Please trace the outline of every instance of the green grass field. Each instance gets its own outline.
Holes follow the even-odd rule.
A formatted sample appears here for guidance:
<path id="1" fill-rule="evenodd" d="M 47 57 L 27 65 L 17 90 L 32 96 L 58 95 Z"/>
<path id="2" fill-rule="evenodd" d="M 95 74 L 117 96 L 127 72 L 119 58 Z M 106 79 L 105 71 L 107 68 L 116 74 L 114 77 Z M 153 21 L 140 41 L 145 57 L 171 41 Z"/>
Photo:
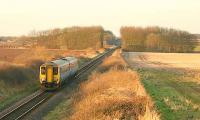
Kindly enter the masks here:
<path id="1" fill-rule="evenodd" d="M 8 87 L 9 90 L 10 88 L 10 91 L 8 92 L 5 92 L 4 95 L 6 94 L 6 97 L 4 99 L 0 99 L 0 111 L 4 109 L 8 106 L 9 106 L 13 103 L 16 102 L 21 99 L 29 95 L 35 91 L 39 89 L 39 85 L 35 83 L 33 84 L 25 84 L 28 86 L 24 87 L 26 86 L 21 86 L 21 88 L 19 91 L 17 88 L 13 88 L 12 91 L 12 93 L 9 93 L 11 92 L 11 88 Z M 4 86 L 0 84 L 0 87 Z"/>
<path id="2" fill-rule="evenodd" d="M 148 69 L 140 68 L 142 69 L 137 69 L 140 74 L 142 83 L 143 83 L 145 88 L 149 94 L 155 102 L 155 104 L 158 110 L 161 114 L 161 119 L 164 120 L 195 120 L 200 119 L 200 85 L 195 82 L 190 82 L 197 78 L 193 76 L 188 74 L 184 74 L 179 72 L 174 72 L 166 70 L 162 70 Z"/>
<path id="3" fill-rule="evenodd" d="M 38 89 L 39 89 L 38 74 L 37 66 L 36 68 L 32 66 L 31 68 L 30 66 L 28 67 L 22 66 L 10 64 L 4 64 L 0 65 L 0 110 L 1 110 L 9 105 L 14 102 L 30 94 Z"/>

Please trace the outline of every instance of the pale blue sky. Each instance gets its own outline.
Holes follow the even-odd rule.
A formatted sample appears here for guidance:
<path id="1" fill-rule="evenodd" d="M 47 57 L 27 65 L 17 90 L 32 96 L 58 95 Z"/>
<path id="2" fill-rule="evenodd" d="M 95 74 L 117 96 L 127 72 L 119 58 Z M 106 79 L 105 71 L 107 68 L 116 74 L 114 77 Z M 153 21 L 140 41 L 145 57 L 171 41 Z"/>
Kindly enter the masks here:
<path id="1" fill-rule="evenodd" d="M 21 35 L 29 33 L 32 30 L 42 30 L 56 28 L 61 28 L 71 26 L 81 26 L 102 25 L 105 29 L 112 30 L 115 34 L 119 35 L 119 30 L 121 26 L 129 25 L 136 26 L 151 26 L 158 25 L 164 27 L 171 27 L 186 30 L 193 33 L 200 33 L 200 0 L 0 0 L 0 36 L 9 35 Z"/>

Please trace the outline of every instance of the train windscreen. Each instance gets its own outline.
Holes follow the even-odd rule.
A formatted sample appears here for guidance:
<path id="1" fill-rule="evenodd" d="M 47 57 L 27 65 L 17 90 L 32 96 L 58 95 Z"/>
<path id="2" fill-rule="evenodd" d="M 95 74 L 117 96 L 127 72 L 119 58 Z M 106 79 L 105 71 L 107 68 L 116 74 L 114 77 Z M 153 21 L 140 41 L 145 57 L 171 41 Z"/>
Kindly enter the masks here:
<path id="1" fill-rule="evenodd" d="M 41 74 L 44 74 L 42 75 L 46 74 L 46 68 L 45 67 L 41 67 Z"/>
<path id="2" fill-rule="evenodd" d="M 58 74 L 58 67 L 53 67 L 53 74 L 56 75 Z"/>

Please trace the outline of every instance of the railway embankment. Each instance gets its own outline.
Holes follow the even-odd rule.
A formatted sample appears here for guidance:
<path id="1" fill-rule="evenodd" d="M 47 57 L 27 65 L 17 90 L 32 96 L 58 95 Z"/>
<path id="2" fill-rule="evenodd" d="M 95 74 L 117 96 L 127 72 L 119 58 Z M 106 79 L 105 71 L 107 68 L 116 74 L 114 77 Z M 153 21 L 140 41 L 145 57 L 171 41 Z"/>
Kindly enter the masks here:
<path id="1" fill-rule="evenodd" d="M 0 111 L 16 102 L 25 97 L 36 91 L 40 88 L 38 79 L 39 75 L 39 66 L 46 61 L 58 58 L 62 56 L 66 56 L 70 54 L 75 56 L 79 58 L 79 64 L 80 66 L 91 59 L 91 58 L 86 57 L 88 56 L 85 51 L 76 51 L 56 50 L 36 49 L 1 49 L 0 54 L 1 54 L 0 59 Z M 94 55 L 95 51 L 90 51 L 90 55 Z"/>
<path id="2" fill-rule="evenodd" d="M 48 92 L 43 91 L 42 93 L 47 93 L 43 95 L 38 94 L 38 96 L 33 95 L 33 97 L 31 97 L 32 95 L 31 93 L 30 98 L 29 100 L 29 96 L 24 99 L 23 99 L 12 106 L 8 108 L 1 112 L 1 117 L 0 119 L 5 119 L 9 118 L 20 119 L 26 117 L 25 119 L 41 119 L 41 114 L 48 112 L 48 110 L 47 109 L 43 109 L 44 107 L 48 107 L 48 109 L 54 107 L 51 103 L 53 100 L 53 102 L 56 107 L 55 103 L 60 103 L 54 101 L 55 99 L 53 98 L 56 98 L 56 100 L 61 100 L 62 102 L 62 99 L 60 98 L 64 97 L 59 95 L 62 95 L 64 90 L 66 90 L 68 91 L 64 93 L 69 97 L 73 90 L 81 81 L 80 79 L 85 78 L 81 75 L 83 75 L 94 68 L 99 64 L 100 64 L 105 57 L 110 55 L 115 49 L 111 49 L 106 51 L 102 54 L 96 54 L 96 58 L 95 56 L 92 60 L 88 61 L 90 62 L 84 63 L 85 62 L 92 58 L 83 58 L 83 57 L 79 59 L 79 63 L 80 67 L 75 77 L 69 80 L 72 80 L 67 82 L 66 81 L 66 86 L 63 85 L 60 89 L 56 91 L 56 95 L 55 93 Z M 32 110 L 38 108 L 36 109 L 34 113 Z M 39 114 L 37 114 L 37 111 L 39 111 Z M 47 105 L 50 103 L 50 106 Z M 53 97 L 54 95 L 55 94 L 55 97 Z M 28 116 L 26 115 L 29 114 Z"/>
<path id="3" fill-rule="evenodd" d="M 81 84 L 71 98 L 64 101 L 59 104 L 55 109 L 48 113 L 44 119 L 64 119 L 62 120 L 69 119 L 74 120 L 103 119 L 155 119 L 159 119 L 159 115 L 155 111 L 153 102 L 152 102 L 150 97 L 148 96 L 140 82 L 140 79 L 137 72 L 131 70 L 120 56 L 120 52 L 116 50 L 113 55 L 104 60 L 104 62 L 90 75 L 86 81 Z"/>

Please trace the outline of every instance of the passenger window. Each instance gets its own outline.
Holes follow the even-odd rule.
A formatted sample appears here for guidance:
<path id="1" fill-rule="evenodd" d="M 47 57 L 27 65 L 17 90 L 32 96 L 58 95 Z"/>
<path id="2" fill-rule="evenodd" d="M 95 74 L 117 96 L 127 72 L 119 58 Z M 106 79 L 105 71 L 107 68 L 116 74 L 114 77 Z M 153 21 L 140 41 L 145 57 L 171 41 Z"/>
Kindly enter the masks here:
<path id="1" fill-rule="evenodd" d="M 58 67 L 53 67 L 53 74 L 56 75 L 58 74 Z"/>
<path id="2" fill-rule="evenodd" d="M 41 74 L 44 74 L 42 75 L 46 74 L 46 68 L 45 67 L 41 67 Z"/>

